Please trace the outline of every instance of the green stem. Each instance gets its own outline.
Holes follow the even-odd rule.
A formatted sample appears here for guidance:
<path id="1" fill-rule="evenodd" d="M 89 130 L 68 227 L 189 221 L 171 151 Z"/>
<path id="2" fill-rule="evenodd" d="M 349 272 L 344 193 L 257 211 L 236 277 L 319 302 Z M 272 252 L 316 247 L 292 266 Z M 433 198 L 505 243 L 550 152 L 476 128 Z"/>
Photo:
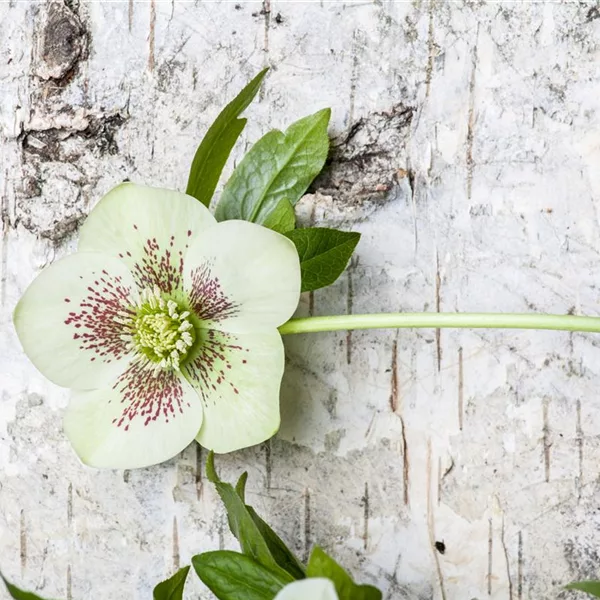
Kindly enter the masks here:
<path id="1" fill-rule="evenodd" d="M 367 329 L 412 328 L 475 328 L 498 329 L 527 329 L 600 332 L 600 317 L 594 317 L 563 315 L 499 313 L 383 313 L 379 314 L 357 314 L 313 317 L 292 319 L 279 328 L 281 335 L 330 331 Z"/>

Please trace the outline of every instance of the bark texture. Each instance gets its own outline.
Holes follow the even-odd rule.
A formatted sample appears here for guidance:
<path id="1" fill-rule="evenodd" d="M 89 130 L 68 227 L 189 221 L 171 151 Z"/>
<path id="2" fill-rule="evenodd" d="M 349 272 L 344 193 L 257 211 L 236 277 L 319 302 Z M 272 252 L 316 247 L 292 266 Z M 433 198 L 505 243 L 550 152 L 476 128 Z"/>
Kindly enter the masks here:
<path id="1" fill-rule="evenodd" d="M 68 393 L 44 381 L 22 353 L 11 324 L 11 310 L 38 270 L 74 249 L 78 225 L 101 195 L 122 179 L 183 189 L 196 144 L 222 106 L 265 64 L 273 67 L 258 101 L 246 112 L 250 119 L 236 155 L 264 133 L 326 106 L 333 108 L 331 163 L 301 205 L 303 222 L 352 228 L 364 233 L 356 258 L 337 285 L 303 298 L 300 314 L 388 311 L 537 311 L 596 315 L 598 311 L 600 261 L 600 10 L 590 3 L 392 2 L 178 2 L 180 1 L 0 3 L 0 558 L 6 576 L 48 596 L 68 599 L 150 599 L 153 585 L 202 549 L 235 548 L 215 493 L 202 477 L 204 453 L 194 445 L 166 465 L 133 472 L 93 471 L 80 466 L 60 428 Z M 572 579 L 599 576 L 600 344 L 598 336 L 544 332 L 380 331 L 288 338 L 288 366 L 282 390 L 283 425 L 278 436 L 266 445 L 217 459 L 224 479 L 249 469 L 248 498 L 303 558 L 313 544 L 321 544 L 364 581 L 381 586 L 387 598 L 413 600 L 541 600 L 571 597 L 559 587 Z M 193 576 L 187 598 L 211 598 Z"/>

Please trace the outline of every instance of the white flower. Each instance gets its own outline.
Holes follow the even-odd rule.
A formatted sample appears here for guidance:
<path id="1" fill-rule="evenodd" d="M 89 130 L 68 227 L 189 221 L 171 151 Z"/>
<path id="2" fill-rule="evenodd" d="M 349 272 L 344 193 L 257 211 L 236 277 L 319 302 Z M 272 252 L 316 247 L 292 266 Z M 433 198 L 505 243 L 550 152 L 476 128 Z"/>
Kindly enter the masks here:
<path id="1" fill-rule="evenodd" d="M 15 310 L 14 323 L 24 349 L 37 368 L 54 383 L 74 389 L 63 427 L 82 462 L 96 467 L 131 468 L 147 466 L 172 458 L 194 439 L 215 452 L 227 452 L 262 442 L 272 436 L 279 427 L 279 391 L 284 365 L 284 350 L 277 327 L 289 319 L 297 306 L 300 290 L 299 258 L 293 244 L 287 238 L 261 226 L 242 221 L 217 222 L 205 206 L 193 198 L 174 191 L 143 187 L 128 183 L 116 187 L 99 202 L 82 227 L 78 252 L 51 265 L 30 285 Z"/>
<path id="2" fill-rule="evenodd" d="M 291 583 L 285 586 L 276 596 L 274 600 L 339 600 L 333 583 L 329 579 L 323 578 L 308 578 Z"/>

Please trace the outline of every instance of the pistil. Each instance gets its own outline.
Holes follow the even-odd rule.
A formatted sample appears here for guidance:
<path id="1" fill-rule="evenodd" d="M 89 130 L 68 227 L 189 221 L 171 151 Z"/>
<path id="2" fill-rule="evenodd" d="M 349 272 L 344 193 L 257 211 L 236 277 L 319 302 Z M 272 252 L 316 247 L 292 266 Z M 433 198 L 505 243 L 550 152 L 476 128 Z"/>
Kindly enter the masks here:
<path id="1" fill-rule="evenodd" d="M 142 354 L 155 369 L 170 369 L 179 370 L 181 362 L 185 359 L 194 342 L 195 335 L 193 326 L 189 319 L 190 311 L 181 311 L 177 303 L 171 299 L 165 299 L 157 286 L 153 290 L 147 289 L 142 292 L 136 315 L 133 321 L 133 330 L 131 339 L 137 351 Z"/>

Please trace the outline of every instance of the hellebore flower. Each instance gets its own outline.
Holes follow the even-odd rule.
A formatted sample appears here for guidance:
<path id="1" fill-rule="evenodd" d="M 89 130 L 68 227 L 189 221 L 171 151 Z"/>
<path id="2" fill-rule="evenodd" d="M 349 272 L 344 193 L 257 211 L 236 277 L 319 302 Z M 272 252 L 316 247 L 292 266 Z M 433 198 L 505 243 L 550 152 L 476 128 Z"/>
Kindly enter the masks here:
<path id="1" fill-rule="evenodd" d="M 284 349 L 277 327 L 289 319 L 297 306 L 300 292 L 299 257 L 292 241 L 266 228 L 244 221 L 217 222 L 206 207 L 195 199 L 182 193 L 125 183 L 114 188 L 94 208 L 81 229 L 78 252 L 51 265 L 29 286 L 14 311 L 14 325 L 24 349 L 33 363 L 50 381 L 74 390 L 64 420 L 65 432 L 83 463 L 96 467 L 131 468 L 147 466 L 172 458 L 195 438 L 202 446 L 217 452 L 228 452 L 262 442 L 272 436 L 279 427 L 279 390 L 284 367 Z"/>
<path id="2" fill-rule="evenodd" d="M 331 580 L 324 578 L 308 578 L 291 583 L 287 585 L 275 596 L 274 600 L 338 600 L 338 596 Z"/>

